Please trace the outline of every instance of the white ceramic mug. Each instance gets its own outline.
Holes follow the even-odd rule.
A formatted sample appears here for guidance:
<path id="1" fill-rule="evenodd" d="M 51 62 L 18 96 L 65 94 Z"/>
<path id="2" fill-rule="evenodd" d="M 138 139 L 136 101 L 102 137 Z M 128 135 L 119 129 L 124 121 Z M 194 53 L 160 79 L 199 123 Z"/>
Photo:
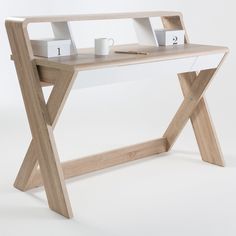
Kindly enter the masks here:
<path id="1" fill-rule="evenodd" d="M 99 38 L 95 39 L 95 55 L 103 56 L 108 55 L 109 55 L 110 47 L 114 45 L 114 39 L 110 38 Z"/>

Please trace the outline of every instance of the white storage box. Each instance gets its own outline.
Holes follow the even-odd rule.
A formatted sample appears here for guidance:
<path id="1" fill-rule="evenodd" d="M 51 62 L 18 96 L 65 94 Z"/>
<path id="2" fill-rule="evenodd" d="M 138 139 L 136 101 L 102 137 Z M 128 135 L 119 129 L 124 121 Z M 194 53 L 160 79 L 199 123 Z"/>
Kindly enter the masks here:
<path id="1" fill-rule="evenodd" d="M 155 34 L 157 38 L 158 42 L 159 45 L 161 46 L 178 45 L 184 44 L 185 32 L 184 30 L 168 30 L 162 29 L 164 30 L 155 30 Z"/>
<path id="2" fill-rule="evenodd" d="M 71 55 L 71 40 L 59 39 L 42 39 L 38 40 L 31 40 L 31 43 L 34 55 L 37 56 L 46 57 L 50 58 L 51 57 L 58 57 Z"/>

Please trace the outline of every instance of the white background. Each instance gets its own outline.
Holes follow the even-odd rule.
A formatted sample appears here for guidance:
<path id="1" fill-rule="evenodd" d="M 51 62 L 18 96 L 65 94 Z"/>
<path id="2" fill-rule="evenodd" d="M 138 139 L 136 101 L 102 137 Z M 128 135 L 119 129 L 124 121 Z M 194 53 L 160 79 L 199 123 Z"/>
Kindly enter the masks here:
<path id="1" fill-rule="evenodd" d="M 127 236 L 132 235 L 235 235 L 236 231 L 235 219 L 236 215 L 236 190 L 235 181 L 236 173 L 235 128 L 234 124 L 236 119 L 235 104 L 236 99 L 234 74 L 236 55 L 236 35 L 234 31 L 234 23 L 235 4 L 233 0 L 224 1 L 202 0 L 197 1 L 189 0 L 182 1 L 174 0 L 156 1 L 152 0 L 140 1 L 125 0 L 114 1 L 46 0 L 34 1 L 0 0 L 0 67 L 1 71 L 0 102 L 0 229 L 0 235 L 77 235 Z M 208 102 L 226 161 L 226 168 L 221 168 L 201 162 L 198 150 L 190 124 L 184 130 L 170 155 L 157 158 L 150 158 L 120 167 L 81 177 L 67 185 L 75 217 L 69 221 L 48 210 L 45 195 L 42 189 L 28 193 L 22 193 L 12 187 L 14 180 L 31 138 L 23 103 L 13 63 L 10 59 L 10 51 L 4 24 L 5 18 L 9 16 L 27 15 L 69 14 L 140 11 L 148 10 L 173 10 L 182 12 L 191 42 L 228 46 L 231 52 L 206 94 Z M 66 104 L 65 110 L 55 131 L 60 157 L 64 160 L 78 157 L 160 137 L 182 99 L 177 77 L 170 70 L 165 74 L 155 70 L 155 64 L 80 73 L 86 78 L 112 77 L 144 77 L 145 80 L 73 91 Z M 113 37 L 117 43 L 124 43 L 136 40 L 130 22 L 120 21 L 95 24 L 91 23 L 72 25 L 76 33 L 76 42 L 80 46 L 91 46 L 95 37 Z M 34 36 L 40 36 L 44 33 L 41 27 L 32 31 Z"/>

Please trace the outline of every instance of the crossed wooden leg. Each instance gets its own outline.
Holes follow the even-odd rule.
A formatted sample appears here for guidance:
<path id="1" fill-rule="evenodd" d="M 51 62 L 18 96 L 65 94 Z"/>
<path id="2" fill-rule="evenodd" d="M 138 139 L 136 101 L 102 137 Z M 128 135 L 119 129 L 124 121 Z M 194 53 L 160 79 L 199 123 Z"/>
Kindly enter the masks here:
<path id="1" fill-rule="evenodd" d="M 48 105 L 51 110 L 50 114 L 46 105 L 36 65 L 31 59 L 31 55 L 29 54 L 28 45 L 26 40 L 28 36 L 22 21 L 17 22 L 7 21 L 6 26 L 16 68 L 22 93 L 33 139 L 32 143 L 32 147 L 29 148 L 30 155 L 27 156 L 28 161 L 25 161 L 18 178 L 23 180 L 24 184 L 31 175 L 32 170 L 35 170 L 36 166 L 35 155 L 39 163 L 41 173 L 48 201 L 49 206 L 51 209 L 68 218 L 72 217 L 72 212 L 67 190 L 65 186 L 64 177 L 60 163 L 57 151 L 53 134 L 53 124 L 52 120 L 55 120 L 64 101 L 65 94 L 60 100 L 61 104 L 56 105 L 57 109 L 53 109 L 54 105 L 53 102 L 57 103 L 56 96 L 49 99 Z M 57 87 L 62 87 L 66 86 L 66 94 L 69 90 L 69 88 L 73 81 L 74 75 L 71 74 L 67 84 L 65 85 L 61 83 L 55 86 L 53 94 L 55 93 L 59 93 Z M 31 161 L 30 156 L 33 157 Z"/>
<path id="2" fill-rule="evenodd" d="M 57 122 L 59 116 L 62 110 L 69 93 L 72 85 L 77 75 L 77 73 L 74 74 L 70 72 L 65 72 L 57 70 L 52 70 L 53 73 L 56 74 L 57 79 L 52 91 L 50 95 L 48 100 L 47 105 L 48 112 L 50 116 L 50 120 L 52 121 L 52 127 L 54 128 Z M 33 139 L 32 139 L 26 155 L 20 169 L 15 181 L 14 186 L 18 189 L 22 191 L 26 191 L 31 188 L 33 179 L 38 169 L 38 165 L 36 145 Z"/>
<path id="3" fill-rule="evenodd" d="M 183 102 L 170 124 L 163 136 L 163 137 L 167 138 L 168 148 L 169 149 L 172 147 L 175 141 L 184 127 L 190 117 L 194 130 L 195 134 L 200 150 L 202 158 L 204 161 L 221 166 L 223 166 L 224 162 L 214 129 L 208 112 L 206 106 L 205 100 L 202 96 L 207 87 L 217 70 L 218 69 L 208 69 L 200 72 L 198 76 L 196 76 L 196 73 L 188 73 L 180 74 L 179 77 L 185 98 Z"/>
<path id="4" fill-rule="evenodd" d="M 213 123 L 209 114 L 206 102 L 204 96 L 200 100 L 198 105 L 190 117 L 193 128 L 195 135 L 203 161 L 205 161 L 215 165 L 224 166 L 224 161 L 214 128 Z M 162 17 L 162 22 L 165 29 L 181 29 L 185 30 L 185 43 L 189 43 L 189 39 L 184 24 L 182 17 L 178 16 L 172 16 L 168 17 Z M 188 73 L 183 73 L 178 75 L 181 86 L 184 96 L 187 96 L 191 86 L 197 77 L 197 72 L 190 72 Z M 173 141 L 170 145 L 171 146 L 173 145 Z M 169 132 L 165 133 L 168 135 Z M 221 66 L 219 64 L 218 68 Z"/>
<path id="5" fill-rule="evenodd" d="M 190 117 L 191 119 L 200 149 L 204 160 L 214 164 L 223 165 L 223 161 L 206 106 L 203 96 L 206 89 L 218 69 L 209 69 L 200 72 L 198 76 L 194 73 L 187 73 L 179 75 L 184 95 L 184 99 L 181 105 L 166 131 L 163 138 L 109 152 L 91 157 L 87 160 L 77 160 L 76 168 L 72 169 L 74 162 L 65 163 L 64 167 L 60 163 L 54 138 L 53 131 L 60 113 L 76 76 L 78 72 L 69 72 L 57 70 L 50 71 L 56 79 L 54 87 L 47 103 L 45 101 L 40 81 L 40 72 L 31 58 L 30 51 L 26 40 L 28 36 L 22 22 L 14 22 L 8 21 L 6 25 L 17 72 L 25 105 L 33 138 L 25 158 L 15 182 L 15 187 L 24 191 L 35 186 L 44 185 L 49 205 L 51 209 L 68 218 L 72 217 L 72 212 L 65 184 L 65 177 L 71 177 L 77 174 L 86 173 L 128 161 L 138 159 L 150 155 L 168 151 L 172 146 Z M 178 22 L 177 18 L 165 21 L 172 27 L 174 22 Z M 79 169 L 84 163 L 85 169 Z M 95 165 L 90 165 L 96 160 Z"/>
<path id="6" fill-rule="evenodd" d="M 156 153 L 165 151 L 165 146 L 167 150 L 170 149 L 176 139 L 185 125 L 188 120 L 190 116 L 194 115 L 198 111 L 198 107 L 202 96 L 212 78 L 216 71 L 216 69 L 213 69 L 202 71 L 189 87 L 188 89 L 189 90 L 185 89 L 186 96 L 176 115 L 167 130 L 163 137 L 163 140 L 155 141 L 151 144 L 138 146 L 143 149 L 146 145 L 146 153 L 148 156 L 148 152 L 152 155 L 151 147 L 157 145 L 160 145 L 160 149 L 156 146 L 155 151 Z M 36 156 L 32 156 L 34 153 L 32 149 L 32 144 L 30 146 L 24 162 L 19 173 L 15 183 L 16 187 L 24 191 L 28 189 L 34 188 L 43 184 L 40 171 L 36 169 L 37 163 Z M 108 160 L 108 163 L 101 167 L 105 168 L 110 166 L 111 160 L 109 162 L 109 157 L 115 156 L 118 150 L 96 155 L 95 156 L 77 160 L 66 163 L 62 163 L 63 173 L 64 171 L 65 178 L 68 178 L 99 169 L 99 165 L 95 164 L 95 166 L 90 168 L 90 163 L 93 162 L 98 163 L 102 157 L 103 161 Z M 53 92 L 49 99 L 48 105 L 49 113 L 51 112 L 50 104 L 55 104 L 52 99 L 61 95 L 53 96 Z M 119 157 L 117 155 L 116 160 L 116 164 L 120 163 Z M 136 146 L 128 149 L 137 150 Z M 122 151 L 123 155 L 127 155 L 126 152 Z M 73 169 L 70 168 L 74 165 Z M 53 123 L 55 126 L 55 121 Z M 55 117 L 55 115 L 51 118 Z"/>
<path id="7" fill-rule="evenodd" d="M 206 100 L 202 98 L 190 118 L 201 155 L 203 161 L 205 161 L 215 165 L 224 166 L 224 161 L 223 157 L 216 133 L 214 127 L 213 123 L 211 120 L 210 113 L 208 112 Z M 184 74 L 180 74 L 179 77 L 180 82 L 184 96 L 186 96 L 192 84 L 196 78 L 196 73 L 186 73 Z"/>
<path id="8" fill-rule="evenodd" d="M 77 73 L 58 71 L 53 72 L 58 73 L 57 77 L 58 77 L 57 81 L 54 86 L 47 103 L 47 108 L 50 119 L 52 123 L 52 128 L 54 128 L 57 122 L 58 118 L 66 100 L 69 93 L 72 85 L 77 75 Z M 32 184 L 30 184 L 38 170 L 38 159 L 39 157 L 37 144 L 34 139 L 32 139 L 26 155 L 14 184 L 15 187 L 23 191 L 28 190 Z M 65 208 L 62 212 L 58 207 L 54 208 L 50 207 L 54 210 L 68 218 L 72 218 L 72 211 L 68 200 L 66 208 L 68 209 L 65 212 Z M 62 181 L 64 185 L 64 176 L 62 175 L 61 181 Z M 63 193 L 61 197 L 67 197 L 67 194 Z M 44 181 L 45 190 L 47 188 Z M 40 172 L 42 177 L 41 169 L 40 167 Z M 58 162 L 59 167 L 61 162 Z M 55 196 L 50 197 L 54 199 Z M 63 191 L 66 191 L 65 187 Z M 52 138 L 52 133 L 51 136 Z M 64 203 L 59 203 L 62 204 Z"/>

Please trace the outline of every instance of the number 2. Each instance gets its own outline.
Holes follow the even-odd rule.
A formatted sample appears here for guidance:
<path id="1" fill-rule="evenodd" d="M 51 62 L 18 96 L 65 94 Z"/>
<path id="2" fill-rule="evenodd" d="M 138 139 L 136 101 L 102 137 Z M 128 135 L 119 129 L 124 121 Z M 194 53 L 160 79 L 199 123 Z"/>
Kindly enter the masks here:
<path id="1" fill-rule="evenodd" d="M 173 38 L 173 42 L 174 46 L 176 44 L 178 44 L 178 38 L 179 37 L 175 36 Z"/>

